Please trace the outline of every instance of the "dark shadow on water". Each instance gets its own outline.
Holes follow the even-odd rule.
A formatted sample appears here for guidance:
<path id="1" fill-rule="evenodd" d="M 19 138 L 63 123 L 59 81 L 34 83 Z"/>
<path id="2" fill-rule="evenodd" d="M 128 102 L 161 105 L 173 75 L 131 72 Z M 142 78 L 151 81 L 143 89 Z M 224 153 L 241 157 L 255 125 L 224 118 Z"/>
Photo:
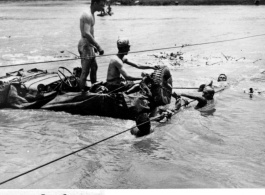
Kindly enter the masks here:
<path id="1" fill-rule="evenodd" d="M 155 141 L 151 138 L 147 138 L 149 139 L 144 139 L 138 142 L 136 142 L 132 145 L 137 152 L 140 153 L 145 153 L 150 156 L 154 157 L 154 158 L 162 160 L 167 160 L 165 161 L 171 160 L 166 156 L 170 153 L 166 148 L 162 147 L 160 143 L 156 141 Z"/>
<path id="2" fill-rule="evenodd" d="M 210 110 L 204 111 L 200 111 L 201 115 L 202 116 L 206 117 L 211 116 L 213 116 L 215 111 L 217 110 L 215 108 Z"/>
<path id="3" fill-rule="evenodd" d="M 160 145 L 160 144 L 153 140 L 154 139 L 148 138 L 146 139 L 142 139 L 141 141 L 137 142 L 134 143 L 133 146 L 138 152 L 143 152 L 149 155 L 154 153 L 154 151 L 157 151 Z"/>

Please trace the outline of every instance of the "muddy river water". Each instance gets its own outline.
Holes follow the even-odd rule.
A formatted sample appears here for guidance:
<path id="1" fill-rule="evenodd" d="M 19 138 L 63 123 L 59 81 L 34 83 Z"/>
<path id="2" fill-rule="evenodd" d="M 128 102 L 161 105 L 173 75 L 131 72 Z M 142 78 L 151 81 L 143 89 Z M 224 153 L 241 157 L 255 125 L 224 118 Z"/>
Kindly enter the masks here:
<path id="1" fill-rule="evenodd" d="M 215 95 L 216 103 L 215 112 L 204 114 L 190 107 L 173 116 L 171 120 L 163 124 L 153 123 L 155 132 L 143 138 L 135 138 L 128 132 L 37 170 L 0 186 L 1 189 L 18 188 L 32 189 L 39 188 L 59 189 L 91 188 L 140 189 L 219 188 L 265 188 L 265 182 L 265 127 L 265 97 L 264 93 L 265 87 L 265 36 L 263 35 L 265 26 L 265 6 L 169 6 L 165 7 L 137 6 L 113 6 L 114 16 L 100 17 L 96 16 L 95 36 L 107 55 L 116 53 L 116 41 L 118 37 L 127 37 L 131 40 L 131 52 L 158 49 L 153 51 L 128 54 L 130 59 L 143 63 L 166 65 L 170 68 L 174 82 L 174 87 L 197 87 L 201 84 L 213 80 L 216 86 L 218 74 L 225 73 L 228 77 L 227 89 Z M 39 110 L 22 110 L 0 109 L 0 182 L 66 154 L 133 126 L 135 122 L 104 117 L 71 115 L 63 112 L 54 112 Z M 21 63 L 72 58 L 77 54 L 77 44 L 80 37 L 79 26 L 79 16 L 89 9 L 89 5 L 84 3 L 55 1 L 56 3 L 0 3 L 0 76 L 9 71 L 20 69 L 40 68 L 55 72 L 60 65 L 71 69 L 81 64 L 79 60 L 25 66 L 1 67 Z M 163 52 L 183 52 L 183 60 L 176 65 L 169 60 L 156 58 L 153 54 L 161 56 Z M 106 80 L 107 66 L 111 55 L 98 58 L 99 69 L 98 74 L 99 80 Z M 244 91 L 251 87 L 259 93 L 254 93 L 252 98 Z M 197 93 L 193 90 L 176 89 L 176 92 Z M 132 74 L 139 75 L 141 71 L 128 68 Z M 182 45 L 188 46 L 168 49 L 160 49 Z"/>

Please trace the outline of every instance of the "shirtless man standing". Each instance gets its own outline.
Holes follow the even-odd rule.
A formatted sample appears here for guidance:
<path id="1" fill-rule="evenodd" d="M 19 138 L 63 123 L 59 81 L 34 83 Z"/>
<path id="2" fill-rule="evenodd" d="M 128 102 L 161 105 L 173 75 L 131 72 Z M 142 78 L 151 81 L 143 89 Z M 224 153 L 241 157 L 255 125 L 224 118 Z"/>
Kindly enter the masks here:
<path id="1" fill-rule="evenodd" d="M 110 61 L 107 74 L 107 80 L 106 87 L 110 90 L 108 91 L 112 91 L 123 86 L 122 91 L 123 91 L 127 90 L 133 86 L 135 84 L 132 82 L 127 82 L 129 81 L 142 80 L 142 77 L 136 77 L 129 74 L 126 70 L 124 64 L 126 64 L 139 69 L 159 69 L 159 66 L 153 66 L 141 65 L 131 61 L 124 56 L 127 55 L 130 50 L 130 44 L 128 39 L 124 38 L 123 39 L 119 39 L 117 42 L 118 52 Z M 142 76 L 144 76 L 144 73 L 142 73 Z M 123 78 L 120 78 L 122 74 Z"/>
<path id="2" fill-rule="evenodd" d="M 95 56 L 95 50 L 99 52 L 100 55 L 103 55 L 104 53 L 103 49 L 100 46 L 96 41 L 94 37 L 94 33 L 95 17 L 94 13 L 97 11 L 101 11 L 104 7 L 105 3 L 105 0 L 91 0 L 90 12 L 88 13 L 83 13 L 81 16 L 80 20 L 80 24 L 81 38 L 78 44 L 78 50 L 80 54 L 81 60 L 82 71 L 80 79 L 80 87 L 81 91 L 85 89 L 86 84 L 86 80 L 89 73 L 91 70 L 90 79 L 92 84 L 96 82 L 97 80 L 97 71 L 98 67 Z"/>

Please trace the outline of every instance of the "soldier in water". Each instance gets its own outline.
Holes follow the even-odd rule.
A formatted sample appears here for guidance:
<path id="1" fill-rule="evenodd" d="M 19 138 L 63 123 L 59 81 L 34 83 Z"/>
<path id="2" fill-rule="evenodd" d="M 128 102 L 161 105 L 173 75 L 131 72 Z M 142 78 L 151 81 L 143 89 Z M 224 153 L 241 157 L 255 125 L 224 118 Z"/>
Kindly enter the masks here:
<path id="1" fill-rule="evenodd" d="M 99 52 L 100 56 L 104 54 L 104 51 L 95 39 L 94 34 L 95 17 L 94 13 L 97 11 L 101 11 L 104 7 L 105 3 L 105 0 L 91 0 L 90 12 L 86 13 L 84 12 L 81 16 L 80 20 L 80 24 L 81 38 L 78 44 L 78 50 L 80 54 L 81 60 L 82 71 L 80 79 L 80 91 L 84 91 L 86 84 L 86 79 L 90 72 L 90 79 L 92 84 L 96 82 L 97 80 L 97 72 L 98 66 L 96 61 L 95 52 Z"/>
<path id="2" fill-rule="evenodd" d="M 177 99 L 181 96 L 186 97 L 195 100 L 199 101 L 198 102 L 198 103 L 195 107 L 195 109 L 200 110 L 200 109 L 214 105 L 214 96 L 215 92 L 213 88 L 210 86 L 205 86 L 202 92 L 202 96 L 196 96 L 188 94 L 180 93 L 182 94 L 177 94 L 174 92 L 171 96 Z"/>

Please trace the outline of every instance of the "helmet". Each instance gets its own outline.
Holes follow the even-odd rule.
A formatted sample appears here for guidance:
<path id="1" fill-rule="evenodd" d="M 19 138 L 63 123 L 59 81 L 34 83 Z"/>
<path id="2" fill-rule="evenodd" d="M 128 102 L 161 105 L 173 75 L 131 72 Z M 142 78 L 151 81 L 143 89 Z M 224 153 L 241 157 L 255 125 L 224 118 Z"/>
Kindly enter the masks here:
<path id="1" fill-rule="evenodd" d="M 206 86 L 203 91 L 205 93 L 213 96 L 215 93 L 214 89 L 212 87 L 208 86 Z"/>
<path id="2" fill-rule="evenodd" d="M 129 39 L 125 38 L 119 38 L 117 41 L 117 47 L 119 48 L 123 47 L 130 46 Z"/>
<path id="3" fill-rule="evenodd" d="M 198 92 L 202 92 L 204 89 L 206 85 L 205 84 L 201 84 L 198 89 Z"/>

